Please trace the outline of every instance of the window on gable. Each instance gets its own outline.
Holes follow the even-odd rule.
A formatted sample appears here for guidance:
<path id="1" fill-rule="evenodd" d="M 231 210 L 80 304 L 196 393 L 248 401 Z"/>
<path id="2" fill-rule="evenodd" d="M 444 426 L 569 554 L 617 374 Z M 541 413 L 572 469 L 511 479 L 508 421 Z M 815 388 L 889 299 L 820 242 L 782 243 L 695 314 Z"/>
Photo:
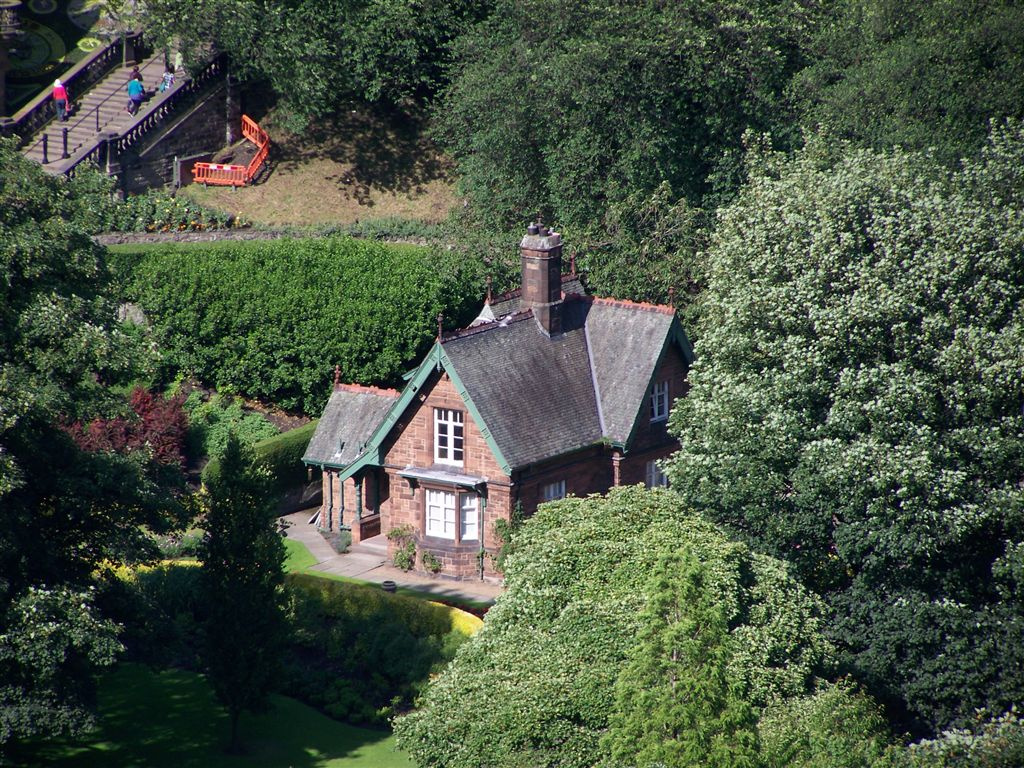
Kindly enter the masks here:
<path id="1" fill-rule="evenodd" d="M 431 489 L 426 489 L 426 535 L 455 540 L 455 493 Z"/>
<path id="2" fill-rule="evenodd" d="M 666 380 L 655 383 L 652 387 L 650 395 L 650 421 L 654 422 L 667 420 L 668 414 L 669 382 Z"/>
<path id="3" fill-rule="evenodd" d="M 566 485 L 565 480 L 561 480 L 544 485 L 541 489 L 541 501 L 546 502 L 555 500 L 565 498 L 566 494 Z"/>
<path id="4" fill-rule="evenodd" d="M 663 487 L 668 487 L 668 478 L 654 460 L 646 462 L 646 474 L 645 483 L 648 488 Z"/>
<path id="5" fill-rule="evenodd" d="M 463 413 L 459 410 L 434 408 L 434 460 L 438 463 L 459 466 L 463 465 L 464 432 Z"/>

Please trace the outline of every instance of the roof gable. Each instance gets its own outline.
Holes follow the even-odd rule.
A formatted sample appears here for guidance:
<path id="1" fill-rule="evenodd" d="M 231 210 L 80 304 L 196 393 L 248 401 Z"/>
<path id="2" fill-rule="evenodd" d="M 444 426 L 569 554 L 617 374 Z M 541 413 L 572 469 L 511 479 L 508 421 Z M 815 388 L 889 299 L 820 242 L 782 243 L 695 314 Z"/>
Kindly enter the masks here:
<path id="1" fill-rule="evenodd" d="M 449 375 L 456 390 L 460 395 L 498 463 L 506 473 L 511 473 L 511 468 L 486 422 L 482 417 L 470 393 L 453 367 L 440 342 L 436 342 L 413 373 L 402 391 L 383 415 L 359 456 L 347 466 L 341 474 L 342 479 L 348 478 L 367 465 L 381 465 L 384 460 L 381 450 L 382 444 L 395 425 L 433 374 L 444 369 Z"/>
<path id="2" fill-rule="evenodd" d="M 595 386 L 605 437 L 614 444 L 628 447 L 655 374 L 669 344 L 676 343 L 688 364 L 693 361 L 693 351 L 672 308 L 655 305 L 599 298 L 593 300 L 586 326 Z"/>
<path id="3" fill-rule="evenodd" d="M 333 391 L 303 457 L 305 463 L 323 466 L 344 467 L 358 457 L 386 412 L 400 395 L 397 391 L 349 384 L 337 384 Z"/>

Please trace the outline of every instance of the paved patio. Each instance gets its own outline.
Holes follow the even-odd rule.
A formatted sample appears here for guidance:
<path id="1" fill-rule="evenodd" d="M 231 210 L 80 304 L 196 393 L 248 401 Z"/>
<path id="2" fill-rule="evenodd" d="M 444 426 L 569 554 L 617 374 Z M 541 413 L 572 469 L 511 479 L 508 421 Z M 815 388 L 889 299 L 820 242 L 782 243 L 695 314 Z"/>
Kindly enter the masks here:
<path id="1" fill-rule="evenodd" d="M 386 553 L 386 540 L 381 536 L 353 546 L 348 553 L 339 554 L 327 543 L 314 526 L 307 522 L 316 510 L 310 509 L 288 515 L 283 518 L 288 524 L 286 530 L 287 537 L 300 542 L 307 547 L 317 562 L 310 570 L 334 574 L 380 584 L 386 580 L 394 581 L 398 586 L 431 594 L 440 599 L 492 602 L 504 591 L 501 586 L 478 581 L 458 581 L 427 576 L 403 571 L 388 564 Z"/>

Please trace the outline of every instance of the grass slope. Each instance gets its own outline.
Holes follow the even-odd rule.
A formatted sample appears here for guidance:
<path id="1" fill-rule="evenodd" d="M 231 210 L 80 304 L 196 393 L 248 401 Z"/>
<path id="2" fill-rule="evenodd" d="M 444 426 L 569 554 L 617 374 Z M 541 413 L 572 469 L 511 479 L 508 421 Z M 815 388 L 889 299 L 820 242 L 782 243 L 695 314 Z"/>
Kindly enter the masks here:
<path id="1" fill-rule="evenodd" d="M 272 140 L 268 168 L 254 186 L 244 188 L 185 186 L 180 192 L 196 202 L 235 214 L 246 221 L 271 226 L 310 226 L 351 223 L 373 219 L 405 219 L 430 223 L 443 221 L 457 201 L 451 166 L 414 123 L 366 108 L 316 122 L 300 133 L 292 133 L 277 120 L 277 114 L 255 115 Z"/>
<path id="2" fill-rule="evenodd" d="M 92 740 L 84 743 L 56 743 L 45 746 L 32 757 L 32 764 L 44 768 L 92 768 L 101 766 L 167 768 L 405 768 L 413 765 L 406 755 L 395 750 L 393 736 L 387 732 L 358 728 L 334 721 L 315 710 L 286 697 L 272 696 L 272 710 L 262 715 L 243 715 L 240 726 L 247 755 L 230 757 L 223 752 L 229 729 L 227 718 L 202 676 L 178 670 L 154 672 L 140 665 L 122 664 L 101 681 L 99 726 Z"/>

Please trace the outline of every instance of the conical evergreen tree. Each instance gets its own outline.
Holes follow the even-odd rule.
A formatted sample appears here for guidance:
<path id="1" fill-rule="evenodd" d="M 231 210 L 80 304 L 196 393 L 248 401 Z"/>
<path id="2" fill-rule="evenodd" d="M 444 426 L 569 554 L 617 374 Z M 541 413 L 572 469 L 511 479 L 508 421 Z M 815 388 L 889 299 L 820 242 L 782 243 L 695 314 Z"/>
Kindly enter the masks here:
<path id="1" fill-rule="evenodd" d="M 611 719 L 606 745 L 615 761 L 625 765 L 708 768 L 755 768 L 759 763 L 755 713 L 729 681 L 726 668 L 730 657 L 728 626 L 708 586 L 705 567 L 687 550 L 662 555 L 649 582 L 639 641 L 616 683 L 616 710 Z"/>
<path id="2" fill-rule="evenodd" d="M 206 608 L 204 665 L 217 697 L 227 710 L 231 722 L 230 752 L 239 752 L 238 721 L 242 711 L 257 711 L 265 706 L 272 681 L 277 670 L 284 625 L 282 602 L 284 547 L 275 525 L 274 504 L 267 475 L 253 464 L 251 452 L 232 434 L 220 459 L 220 471 L 210 479 L 207 487 L 205 524 L 207 535 L 202 552 L 204 600 Z"/>

